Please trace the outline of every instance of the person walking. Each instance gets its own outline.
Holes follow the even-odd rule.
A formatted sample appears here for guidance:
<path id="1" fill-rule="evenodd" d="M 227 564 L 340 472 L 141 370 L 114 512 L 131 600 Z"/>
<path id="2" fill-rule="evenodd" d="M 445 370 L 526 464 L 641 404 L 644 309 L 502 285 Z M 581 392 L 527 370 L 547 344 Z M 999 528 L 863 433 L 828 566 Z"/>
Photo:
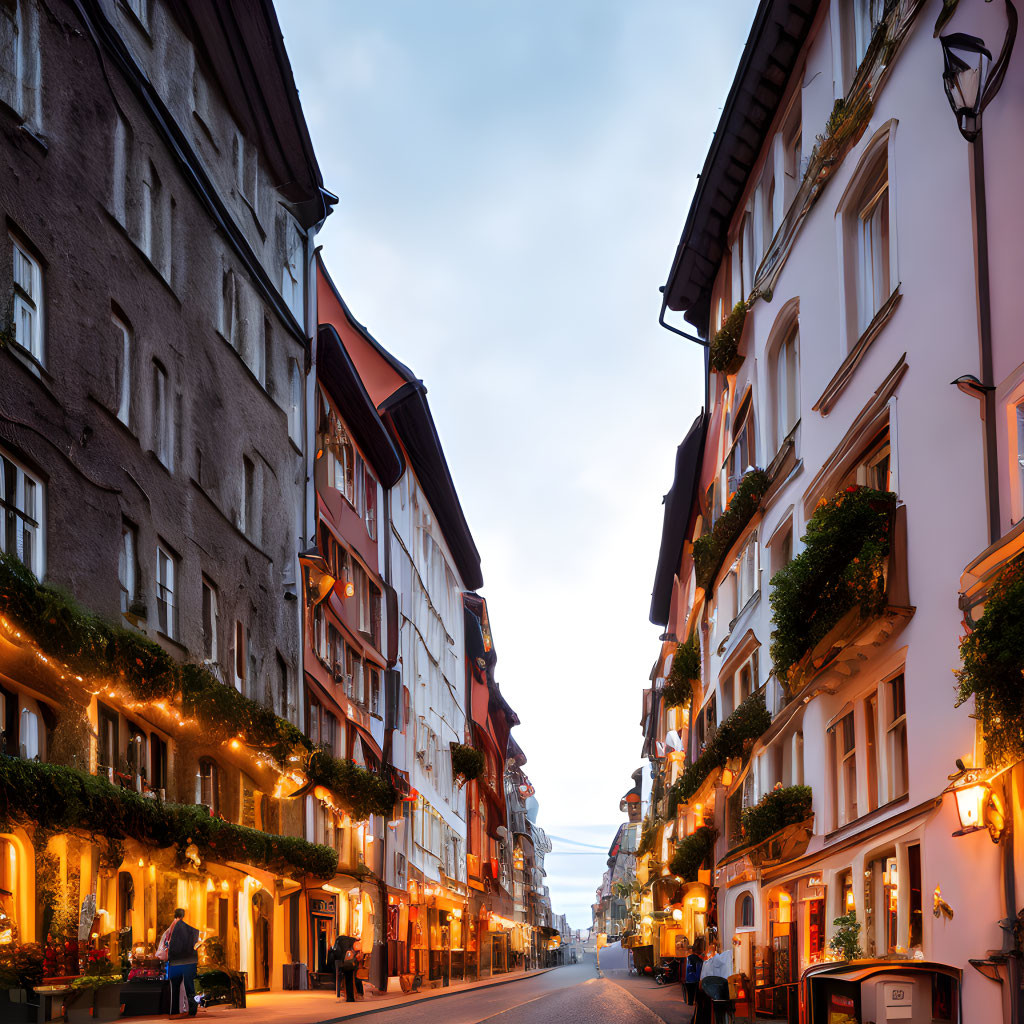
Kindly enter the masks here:
<path id="1" fill-rule="evenodd" d="M 328 967 L 334 967 L 336 982 L 336 998 L 340 1002 L 342 982 L 344 978 L 346 1002 L 355 1002 L 355 991 L 363 995 L 362 981 L 356 976 L 360 957 L 356 947 L 356 938 L 346 935 L 339 935 L 328 954 Z"/>
<path id="2" fill-rule="evenodd" d="M 195 1000 L 195 983 L 198 961 L 197 948 L 201 940 L 199 931 L 184 921 L 186 910 L 178 907 L 174 912 L 174 921 L 161 937 L 157 957 L 167 962 L 167 975 L 171 990 L 170 1017 L 182 1016 L 180 1011 L 183 986 L 187 1004 L 187 1013 L 189 1017 L 197 1015 L 198 1006 Z"/>

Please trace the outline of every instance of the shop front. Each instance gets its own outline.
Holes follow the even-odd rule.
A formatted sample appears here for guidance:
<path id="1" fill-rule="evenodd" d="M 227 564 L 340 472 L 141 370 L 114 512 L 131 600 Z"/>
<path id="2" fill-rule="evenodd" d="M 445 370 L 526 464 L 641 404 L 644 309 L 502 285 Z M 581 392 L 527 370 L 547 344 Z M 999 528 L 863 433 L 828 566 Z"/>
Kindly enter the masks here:
<path id="1" fill-rule="evenodd" d="M 446 986 L 453 980 L 461 980 L 466 977 L 468 944 L 474 929 L 467 914 L 467 897 L 440 883 L 410 881 L 408 888 L 409 906 L 409 968 L 411 973 L 421 976 L 424 980 Z"/>

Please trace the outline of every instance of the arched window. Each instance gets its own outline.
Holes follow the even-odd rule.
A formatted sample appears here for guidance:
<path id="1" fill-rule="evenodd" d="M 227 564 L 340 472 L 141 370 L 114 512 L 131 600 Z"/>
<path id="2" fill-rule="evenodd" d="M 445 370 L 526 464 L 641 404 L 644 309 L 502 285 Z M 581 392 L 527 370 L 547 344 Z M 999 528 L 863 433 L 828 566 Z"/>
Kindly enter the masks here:
<path id="1" fill-rule="evenodd" d="M 774 414 L 774 442 L 776 452 L 793 430 L 800 418 L 799 385 L 799 322 L 794 318 L 785 329 L 778 343 L 772 351 L 770 357 L 770 376 Z"/>
<path id="2" fill-rule="evenodd" d="M 747 892 L 740 895 L 736 905 L 736 928 L 743 928 L 754 927 L 754 902 L 752 894 Z"/>
<path id="3" fill-rule="evenodd" d="M 199 762 L 199 771 L 197 777 L 197 803 L 207 806 L 213 815 L 219 815 L 219 773 L 217 764 L 212 759 L 202 758 Z"/>

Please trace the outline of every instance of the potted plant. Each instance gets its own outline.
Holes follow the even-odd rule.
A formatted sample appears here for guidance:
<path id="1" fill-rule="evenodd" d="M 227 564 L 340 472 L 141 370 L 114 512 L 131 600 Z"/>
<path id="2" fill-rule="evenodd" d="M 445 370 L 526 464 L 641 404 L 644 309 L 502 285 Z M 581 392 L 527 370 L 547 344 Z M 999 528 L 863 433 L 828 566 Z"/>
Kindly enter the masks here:
<path id="1" fill-rule="evenodd" d="M 71 991 L 66 998 L 64 1004 L 67 1024 L 91 1024 L 94 1019 L 112 1021 L 120 1018 L 121 1008 L 120 992 L 123 979 L 121 974 L 84 974 L 73 980 L 70 985 Z"/>

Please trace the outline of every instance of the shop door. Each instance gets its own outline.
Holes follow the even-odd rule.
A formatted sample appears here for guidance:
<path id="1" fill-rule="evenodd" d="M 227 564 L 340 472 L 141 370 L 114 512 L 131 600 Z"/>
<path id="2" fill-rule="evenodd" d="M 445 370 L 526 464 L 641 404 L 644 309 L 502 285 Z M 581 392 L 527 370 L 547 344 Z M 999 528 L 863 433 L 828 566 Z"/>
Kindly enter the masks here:
<path id="1" fill-rule="evenodd" d="M 271 922 L 272 906 L 271 897 L 262 890 L 252 896 L 252 908 L 254 947 L 254 970 L 253 989 L 266 989 L 270 988 L 271 972 L 272 940 Z"/>

